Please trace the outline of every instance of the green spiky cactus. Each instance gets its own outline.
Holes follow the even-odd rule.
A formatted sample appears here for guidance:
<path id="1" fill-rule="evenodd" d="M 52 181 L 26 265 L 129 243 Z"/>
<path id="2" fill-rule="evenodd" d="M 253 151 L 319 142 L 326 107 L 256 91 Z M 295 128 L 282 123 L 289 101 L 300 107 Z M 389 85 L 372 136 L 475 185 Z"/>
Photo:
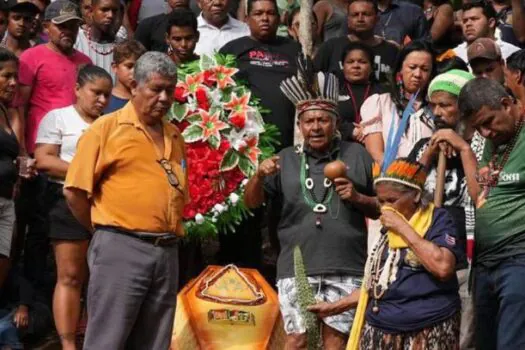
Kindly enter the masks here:
<path id="1" fill-rule="evenodd" d="M 302 255 L 300 248 L 297 245 L 294 249 L 294 268 L 296 285 L 298 293 L 298 300 L 302 316 L 305 321 L 305 325 L 307 334 L 307 346 L 308 350 L 315 350 L 320 349 L 320 340 L 319 323 L 316 315 L 308 311 L 307 312 L 307 307 L 317 303 L 307 278 L 306 272 Z"/>

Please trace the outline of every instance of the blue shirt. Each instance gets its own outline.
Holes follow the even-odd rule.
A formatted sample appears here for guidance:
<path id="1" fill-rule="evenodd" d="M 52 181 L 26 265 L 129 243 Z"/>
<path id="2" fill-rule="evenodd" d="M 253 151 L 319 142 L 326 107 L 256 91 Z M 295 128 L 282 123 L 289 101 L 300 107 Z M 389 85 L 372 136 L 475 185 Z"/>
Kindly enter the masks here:
<path id="1" fill-rule="evenodd" d="M 126 105 L 129 100 L 120 98 L 113 95 L 111 95 L 110 101 L 108 105 L 105 109 L 103 113 L 104 114 L 108 114 L 113 112 L 122 108 Z"/>
<path id="2" fill-rule="evenodd" d="M 375 27 L 375 33 L 380 36 L 384 37 L 385 39 L 394 41 L 401 45 L 402 45 L 406 36 L 408 36 L 413 40 L 424 39 L 428 34 L 428 26 L 427 21 L 421 8 L 409 2 L 394 0 L 388 8 L 384 11 L 379 11 L 379 20 Z"/>
<path id="3" fill-rule="evenodd" d="M 372 326 L 391 333 L 399 333 L 417 331 L 430 327 L 451 317 L 460 311 L 461 303 L 458 291 L 459 287 L 456 275 L 444 282 L 437 279 L 419 263 L 414 258 L 414 253 L 407 256 L 409 249 L 401 249 L 401 256 L 396 280 L 390 286 L 382 298 L 376 301 L 380 312 L 373 313 L 374 300 L 371 295 L 366 313 L 366 321 Z M 448 248 L 455 256 L 457 262 L 462 260 L 464 253 L 462 247 L 458 242 L 455 223 L 453 217 L 444 209 L 436 208 L 431 226 L 424 237 L 438 246 Z M 384 266 L 387 255 L 387 249 L 382 262 Z"/>

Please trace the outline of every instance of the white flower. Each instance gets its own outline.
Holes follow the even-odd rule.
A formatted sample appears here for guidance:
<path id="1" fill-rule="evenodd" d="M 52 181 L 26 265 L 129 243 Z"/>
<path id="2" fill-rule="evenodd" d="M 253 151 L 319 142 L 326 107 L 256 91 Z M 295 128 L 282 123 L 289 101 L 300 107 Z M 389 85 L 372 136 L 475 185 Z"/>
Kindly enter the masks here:
<path id="1" fill-rule="evenodd" d="M 195 221 L 197 224 L 201 224 L 203 223 L 205 219 L 203 215 L 199 213 L 198 212 L 195 216 Z"/>
<path id="2" fill-rule="evenodd" d="M 222 213 L 225 209 L 223 205 L 219 204 L 215 204 L 214 209 L 216 211 L 219 213 Z"/>
<path id="3" fill-rule="evenodd" d="M 215 217 L 214 217 L 210 220 L 214 223 L 215 223 L 219 220 Z"/>
<path id="4" fill-rule="evenodd" d="M 246 177 L 243 181 L 242 179 L 241 185 L 243 186 L 246 186 L 249 181 Z"/>
<path id="5" fill-rule="evenodd" d="M 237 204 L 239 200 L 239 196 L 236 193 L 232 192 L 229 197 L 230 201 L 231 201 L 232 205 L 236 205 Z"/>

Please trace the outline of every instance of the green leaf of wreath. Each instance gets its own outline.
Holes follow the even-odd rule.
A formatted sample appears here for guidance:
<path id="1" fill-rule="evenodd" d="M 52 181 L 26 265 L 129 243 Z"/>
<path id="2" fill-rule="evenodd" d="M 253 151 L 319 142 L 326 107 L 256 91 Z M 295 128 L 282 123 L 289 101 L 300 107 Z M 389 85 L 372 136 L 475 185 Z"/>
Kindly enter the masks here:
<path id="1" fill-rule="evenodd" d="M 217 64 L 217 63 L 214 58 L 206 55 L 202 55 L 200 59 L 200 67 L 202 71 L 207 70 L 216 66 Z"/>
<path id="2" fill-rule="evenodd" d="M 240 156 L 239 158 L 239 162 L 238 164 L 239 168 L 246 177 L 251 177 L 255 172 L 256 167 L 255 166 L 248 158 L 244 156 Z"/>
<path id="3" fill-rule="evenodd" d="M 220 145 L 220 139 L 215 136 L 210 136 L 207 141 L 214 149 L 218 149 Z"/>
<path id="4" fill-rule="evenodd" d="M 227 152 L 224 156 L 221 162 L 220 166 L 220 170 L 221 172 L 230 170 L 234 168 L 238 165 L 239 160 L 239 156 L 237 152 L 235 150 L 231 149 L 227 151 Z"/>
<path id="5" fill-rule="evenodd" d="M 194 142 L 201 140 L 203 136 L 203 130 L 200 126 L 196 125 L 191 125 L 185 129 L 182 134 L 184 138 L 185 142 L 191 143 Z"/>
<path id="6" fill-rule="evenodd" d="M 184 118 L 185 117 L 188 110 L 188 108 L 186 104 L 173 103 L 169 111 L 168 112 L 168 118 L 171 120 L 175 119 L 177 122 L 181 122 Z"/>

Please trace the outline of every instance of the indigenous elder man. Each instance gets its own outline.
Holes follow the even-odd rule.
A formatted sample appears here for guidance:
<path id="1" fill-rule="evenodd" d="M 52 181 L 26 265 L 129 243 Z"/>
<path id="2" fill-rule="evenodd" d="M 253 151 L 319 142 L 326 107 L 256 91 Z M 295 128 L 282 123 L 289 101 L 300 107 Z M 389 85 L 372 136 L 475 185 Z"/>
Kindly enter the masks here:
<path id="1" fill-rule="evenodd" d="M 278 155 L 264 161 L 246 186 L 245 204 L 252 208 L 260 206 L 265 200 L 279 198 L 282 202 L 280 221 L 277 229 L 281 248 L 277 264 L 277 283 L 280 306 L 286 333 L 286 349 L 305 349 L 307 329 L 299 306 L 298 290 L 294 276 L 293 249 L 299 245 L 303 255 L 309 283 L 322 301 L 335 302 L 359 289 L 366 259 L 367 232 L 364 215 L 378 217 L 378 209 L 372 187 L 372 159 L 360 144 L 343 142 L 336 134 L 338 86 L 335 76 L 331 74 L 318 82 L 326 81 L 326 85 L 319 88 L 321 95 L 316 97 L 316 92 L 306 92 L 308 88 L 289 79 L 281 85 L 286 94 L 296 106 L 298 113 L 298 124 L 305 141 L 301 150 L 290 147 L 284 149 Z M 326 349 L 344 349 L 353 318 L 353 311 L 347 311 L 338 315 L 323 318 L 323 343 Z M 323 171 L 326 164 L 338 158 L 348 165 L 344 176 L 334 179 L 333 183 L 323 175 Z"/>
<path id="2" fill-rule="evenodd" d="M 168 349 L 172 332 L 178 277 L 178 238 L 184 234 L 182 223 L 182 209 L 188 198 L 184 141 L 177 128 L 162 120 L 172 103 L 177 77 L 176 67 L 169 57 L 160 52 L 149 52 L 140 57 L 135 66 L 131 100 L 125 107 L 100 119 L 85 131 L 78 145 L 78 151 L 68 170 L 64 193 L 74 215 L 83 225 L 94 231 L 88 255 L 90 274 L 87 305 L 89 317 L 84 348 L 89 350 L 112 349 Z"/>
<path id="3" fill-rule="evenodd" d="M 475 173 L 477 164 L 476 159 L 481 159 L 483 149 L 484 139 L 470 128 L 464 128 L 460 120 L 459 109 L 457 99 L 462 87 L 474 77 L 471 73 L 459 70 L 451 70 L 434 78 L 428 87 L 428 97 L 436 125 L 439 130 L 435 132 L 432 138 L 422 138 L 415 146 L 409 157 L 422 163 L 428 170 L 428 174 L 425 184 L 425 190 L 429 193 L 433 193 L 436 188 L 437 166 L 437 156 L 442 142 L 435 142 L 439 140 L 463 146 L 457 153 L 447 152 L 448 158 L 446 164 L 443 205 L 449 212 L 454 219 L 457 229 L 457 246 L 464 250 L 467 245 L 467 256 L 471 262 L 474 235 L 475 209 L 469 194 L 465 173 L 470 168 L 470 173 Z M 460 295 L 462 303 L 460 343 L 462 350 L 473 347 L 474 333 L 472 298 L 469 294 L 467 260 L 456 261 L 457 276 L 460 286 Z"/>
<path id="4" fill-rule="evenodd" d="M 474 272 L 474 298 L 476 314 L 476 349 L 483 350 L 501 349 L 510 350 L 525 349 L 525 290 L 523 286 L 525 282 L 525 221 L 522 216 L 525 211 L 525 163 L 522 156 L 525 151 L 525 139 L 524 116 L 519 103 L 496 81 L 484 78 L 478 78 L 466 84 L 459 95 L 458 103 L 462 117 L 478 131 L 486 140 L 484 152 L 477 175 L 465 167 L 467 181 L 474 182 L 476 205 Z M 465 148 L 449 142 L 457 150 Z"/>

